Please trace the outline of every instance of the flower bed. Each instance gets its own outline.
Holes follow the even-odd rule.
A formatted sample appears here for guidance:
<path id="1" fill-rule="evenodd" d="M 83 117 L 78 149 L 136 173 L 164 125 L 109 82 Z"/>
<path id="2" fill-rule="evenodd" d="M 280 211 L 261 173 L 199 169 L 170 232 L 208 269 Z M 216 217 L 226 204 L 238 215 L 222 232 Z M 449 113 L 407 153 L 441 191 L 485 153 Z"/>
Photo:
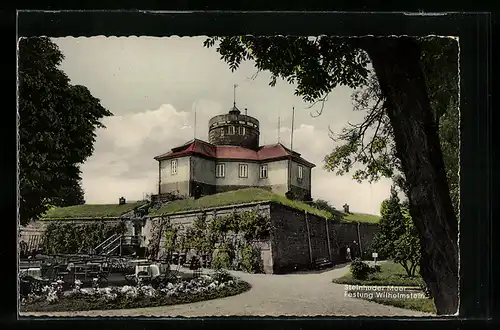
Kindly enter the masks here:
<path id="1" fill-rule="evenodd" d="M 225 297 L 235 295 L 250 290 L 250 285 L 223 272 L 218 272 L 211 276 L 202 274 L 199 278 L 181 281 L 177 283 L 165 282 L 154 287 L 150 285 L 145 285 L 114 287 L 99 288 L 96 286 L 92 288 L 81 288 L 78 280 L 72 290 L 63 291 L 63 281 L 53 282 L 50 286 L 45 286 L 39 290 L 24 297 L 21 302 L 21 312 L 43 312 L 66 311 L 97 310 L 124 309 L 161 306 L 188 303 Z"/>

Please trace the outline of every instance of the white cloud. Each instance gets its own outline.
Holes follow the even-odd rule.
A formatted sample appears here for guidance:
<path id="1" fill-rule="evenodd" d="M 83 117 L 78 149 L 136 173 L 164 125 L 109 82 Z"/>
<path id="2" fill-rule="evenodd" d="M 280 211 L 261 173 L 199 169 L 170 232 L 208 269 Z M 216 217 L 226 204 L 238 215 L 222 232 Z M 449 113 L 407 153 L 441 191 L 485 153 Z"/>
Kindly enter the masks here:
<path id="1" fill-rule="evenodd" d="M 389 196 L 389 189 L 392 181 L 385 179 L 373 184 L 364 183 L 360 184 L 353 180 L 351 175 L 339 176 L 335 175 L 335 173 L 326 171 L 323 167 L 324 163 L 323 159 L 333 148 L 333 143 L 326 130 L 319 130 L 311 125 L 301 124 L 299 128 L 294 129 L 294 150 L 298 152 L 307 160 L 315 163 L 317 167 L 313 169 L 312 194 L 313 198 L 318 198 L 330 201 L 333 205 L 339 209 L 346 203 L 351 205 L 351 211 L 378 214 L 381 201 Z M 290 146 L 290 137 L 291 129 L 287 127 L 281 127 L 281 136 L 285 135 L 285 141 L 281 142 L 286 146 Z"/>
<path id="2" fill-rule="evenodd" d="M 202 46 L 204 37 L 182 37 L 160 38 L 138 37 L 112 37 L 74 38 L 70 37 L 54 39 L 66 57 L 61 66 L 73 83 L 85 85 L 115 116 L 103 120 L 107 128 L 98 130 L 94 153 L 81 168 L 86 201 L 93 203 L 114 203 L 122 195 L 128 199 L 142 198 L 143 193 L 156 191 L 157 173 L 157 163 L 153 157 L 193 138 L 195 134 L 195 110 L 196 114 L 196 137 L 206 140 L 208 133 L 208 121 L 211 116 L 227 112 L 233 105 L 233 84 L 240 85 L 236 91 L 236 102 L 241 111 L 248 107 L 248 114 L 257 118 L 261 125 L 261 144 L 277 143 L 278 117 L 281 117 L 280 141 L 289 147 L 292 109 L 295 108 L 294 149 L 307 159 L 317 165 L 313 173 L 313 196 L 331 201 L 338 208 L 347 202 L 353 211 L 378 213 L 380 202 L 389 195 L 390 181 L 384 180 L 376 184 L 358 184 L 348 175 L 341 177 L 323 170 L 323 158 L 334 146 L 328 135 L 328 126 L 338 133 L 349 121 L 355 123 L 363 117 L 363 113 L 352 111 L 350 95 L 353 91 L 345 87 L 338 87 L 331 92 L 321 115 L 315 119 L 311 116 L 320 106 L 309 109 L 307 104 L 294 94 L 295 86 L 279 80 L 275 87 L 269 87 L 269 73 L 261 72 L 256 79 L 249 79 L 256 71 L 252 62 L 245 62 L 233 73 L 213 49 L 207 49 Z"/>
<path id="3" fill-rule="evenodd" d="M 138 148 L 143 142 L 145 138 L 148 138 L 157 141 L 164 139 L 172 130 L 176 130 L 181 127 L 189 125 L 188 119 L 190 114 L 186 112 L 178 112 L 170 104 L 163 104 L 159 109 L 155 110 L 135 113 L 108 117 L 103 120 L 103 124 L 108 128 L 99 131 L 99 139 L 103 139 L 108 141 L 108 143 L 112 143 L 118 148 Z"/>
<path id="4" fill-rule="evenodd" d="M 97 141 L 94 154 L 83 166 L 83 185 L 88 203 L 114 203 L 121 195 L 131 200 L 139 199 L 146 193 L 155 192 L 157 185 L 157 164 L 153 157 L 193 138 L 194 131 L 188 123 L 193 121 L 194 114 L 176 110 L 172 105 L 165 104 L 154 110 L 105 118 L 106 129 L 100 129 L 97 134 Z M 294 149 L 306 159 L 318 165 L 313 171 L 313 197 L 328 200 L 338 208 L 346 202 L 351 205 L 351 209 L 359 212 L 378 213 L 381 197 L 385 198 L 388 194 L 389 180 L 371 185 L 357 183 L 348 176 L 340 177 L 323 169 L 323 158 L 333 145 L 326 131 L 315 129 L 313 125 L 301 124 L 294 132 Z M 204 134 L 200 134 L 199 138 L 206 140 L 208 130 L 206 124 L 211 116 L 219 113 L 220 104 L 210 100 L 198 100 L 197 125 Z M 283 144 L 289 147 L 291 128 L 281 127 L 281 133 L 284 138 Z M 140 165 L 134 169 L 130 165 L 135 163 Z"/>

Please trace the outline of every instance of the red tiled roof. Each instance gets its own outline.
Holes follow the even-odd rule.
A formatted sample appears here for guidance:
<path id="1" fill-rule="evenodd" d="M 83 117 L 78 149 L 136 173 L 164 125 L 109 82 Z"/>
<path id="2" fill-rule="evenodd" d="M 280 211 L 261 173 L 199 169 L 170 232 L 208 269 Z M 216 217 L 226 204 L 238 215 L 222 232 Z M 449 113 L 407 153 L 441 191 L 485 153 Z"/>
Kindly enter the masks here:
<path id="1" fill-rule="evenodd" d="M 238 146 L 216 146 L 201 140 L 195 139 L 179 147 L 174 148 L 170 151 L 154 158 L 157 160 L 185 156 L 193 154 L 196 154 L 211 158 L 218 159 L 251 160 L 258 161 L 262 161 L 286 157 L 292 157 L 301 160 L 314 167 L 315 165 L 301 158 L 299 153 L 290 150 L 279 143 L 272 145 L 261 146 L 258 150 L 254 150 Z"/>

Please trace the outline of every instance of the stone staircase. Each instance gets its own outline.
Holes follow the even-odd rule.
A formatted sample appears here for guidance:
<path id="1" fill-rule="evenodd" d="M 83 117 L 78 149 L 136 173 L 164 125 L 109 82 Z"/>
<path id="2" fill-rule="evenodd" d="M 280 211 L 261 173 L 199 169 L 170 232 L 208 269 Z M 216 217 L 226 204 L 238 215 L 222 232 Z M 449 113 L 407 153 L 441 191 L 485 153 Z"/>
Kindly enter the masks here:
<path id="1" fill-rule="evenodd" d="M 333 263 L 327 258 L 319 258 L 314 261 L 314 268 L 319 269 L 324 269 L 333 266 Z"/>
<path id="2" fill-rule="evenodd" d="M 138 236 L 113 234 L 104 241 L 94 248 L 92 252 L 93 255 L 108 256 L 117 254 L 122 256 L 126 252 L 131 252 L 137 249 L 141 246 L 142 237 Z"/>

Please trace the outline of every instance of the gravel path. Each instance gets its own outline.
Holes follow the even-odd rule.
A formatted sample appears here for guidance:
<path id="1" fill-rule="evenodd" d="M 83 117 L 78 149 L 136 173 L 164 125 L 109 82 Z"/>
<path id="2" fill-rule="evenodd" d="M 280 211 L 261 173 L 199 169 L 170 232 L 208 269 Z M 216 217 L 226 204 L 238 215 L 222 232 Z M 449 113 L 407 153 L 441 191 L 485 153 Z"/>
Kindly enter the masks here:
<path id="1" fill-rule="evenodd" d="M 383 305 L 368 301 L 346 297 L 345 294 L 344 285 L 331 283 L 333 278 L 341 277 L 348 270 L 348 266 L 344 266 L 323 272 L 298 273 L 285 275 L 249 274 L 241 272 L 231 272 L 251 284 L 252 288 L 247 292 L 234 296 L 225 298 L 181 305 L 123 310 L 68 312 L 38 313 L 21 313 L 22 316 L 119 316 L 182 316 L 186 317 L 207 316 L 315 316 L 319 315 L 328 316 L 429 316 L 430 314 Z"/>

